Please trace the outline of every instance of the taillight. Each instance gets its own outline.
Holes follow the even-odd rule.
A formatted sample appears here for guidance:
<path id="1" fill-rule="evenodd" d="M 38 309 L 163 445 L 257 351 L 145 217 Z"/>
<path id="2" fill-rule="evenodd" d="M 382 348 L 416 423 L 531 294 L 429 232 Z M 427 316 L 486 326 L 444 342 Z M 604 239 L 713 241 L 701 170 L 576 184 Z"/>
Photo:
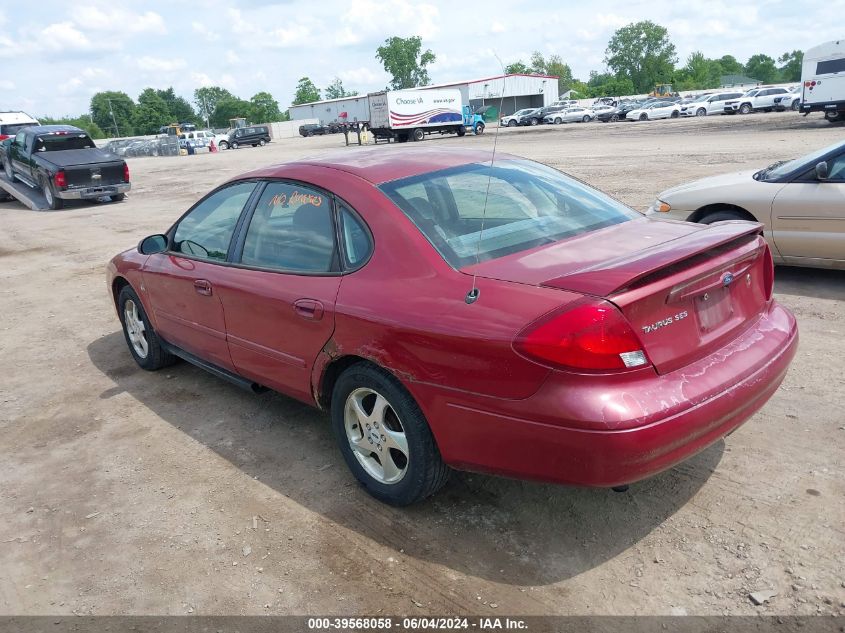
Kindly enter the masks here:
<path id="1" fill-rule="evenodd" d="M 620 311 L 608 302 L 596 298 L 577 302 L 573 307 L 551 313 L 525 328 L 514 341 L 514 349 L 519 353 L 542 364 L 582 371 L 607 371 L 622 370 L 647 365 L 649 361 L 638 338 Z"/>
<path id="2" fill-rule="evenodd" d="M 9 138 L 10 138 L 10 136 L 5 134 L 0 134 L 0 141 L 3 141 Z"/>
<path id="3" fill-rule="evenodd" d="M 767 244 L 764 250 L 764 259 L 763 263 L 764 273 L 764 288 L 765 296 L 767 301 L 771 300 L 773 294 L 774 276 L 774 271 L 773 258 L 770 249 Z"/>
<path id="4" fill-rule="evenodd" d="M 123 180 L 128 183 L 130 180 L 130 175 L 129 171 L 128 164 L 124 162 L 123 169 Z"/>
<path id="5" fill-rule="evenodd" d="M 64 171 L 58 171 L 55 175 L 53 180 L 55 185 L 57 189 L 63 189 L 67 187 L 66 176 Z"/>

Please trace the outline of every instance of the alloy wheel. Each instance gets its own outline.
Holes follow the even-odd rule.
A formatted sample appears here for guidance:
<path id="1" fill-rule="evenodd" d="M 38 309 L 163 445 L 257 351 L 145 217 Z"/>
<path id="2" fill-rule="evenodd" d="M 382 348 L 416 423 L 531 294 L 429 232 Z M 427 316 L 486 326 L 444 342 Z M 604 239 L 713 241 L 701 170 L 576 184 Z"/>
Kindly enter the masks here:
<path id="1" fill-rule="evenodd" d="M 344 410 L 344 426 L 349 445 L 358 462 L 369 475 L 381 484 L 394 484 L 401 481 L 408 469 L 409 459 L 408 443 L 404 428 L 396 412 L 384 396 L 370 388 L 362 387 L 352 391 L 347 398 Z"/>
<path id="2" fill-rule="evenodd" d="M 145 359 L 149 352 L 149 345 L 146 336 L 146 332 L 144 322 L 134 301 L 130 299 L 124 303 L 124 322 L 127 334 L 134 351 L 140 358 Z"/>

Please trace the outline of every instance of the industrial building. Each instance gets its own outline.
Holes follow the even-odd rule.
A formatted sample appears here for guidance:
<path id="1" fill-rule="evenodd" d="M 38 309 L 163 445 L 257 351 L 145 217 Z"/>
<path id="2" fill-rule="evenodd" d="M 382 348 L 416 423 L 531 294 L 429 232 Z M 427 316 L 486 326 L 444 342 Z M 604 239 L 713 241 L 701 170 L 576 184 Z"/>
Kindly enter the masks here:
<path id="1" fill-rule="evenodd" d="M 507 115 L 524 108 L 549 106 L 558 98 L 558 77 L 546 75 L 510 74 L 467 81 L 447 83 L 416 88 L 416 90 L 428 90 L 442 88 L 451 88 L 460 90 L 463 102 L 473 107 L 487 105 L 492 106 L 499 112 L 499 116 Z M 345 121 L 349 122 L 370 120 L 366 94 L 290 106 L 288 110 L 292 120 L 319 119 L 321 123 L 326 124 L 337 121 Z"/>

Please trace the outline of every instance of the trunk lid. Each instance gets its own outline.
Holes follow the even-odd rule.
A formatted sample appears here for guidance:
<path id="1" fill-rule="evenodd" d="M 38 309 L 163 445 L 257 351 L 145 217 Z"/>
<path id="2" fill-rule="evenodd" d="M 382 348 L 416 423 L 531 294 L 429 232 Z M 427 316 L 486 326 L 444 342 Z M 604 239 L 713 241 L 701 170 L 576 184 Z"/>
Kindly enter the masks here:
<path id="1" fill-rule="evenodd" d="M 769 301 L 772 278 L 771 258 L 759 224 L 746 222 L 725 222 L 703 225 L 643 218 L 610 227 L 551 245 L 467 267 L 462 271 L 470 274 L 576 292 L 609 300 L 617 306 L 637 333 L 650 360 L 659 373 L 670 372 L 708 354 L 722 346 L 758 319 Z"/>

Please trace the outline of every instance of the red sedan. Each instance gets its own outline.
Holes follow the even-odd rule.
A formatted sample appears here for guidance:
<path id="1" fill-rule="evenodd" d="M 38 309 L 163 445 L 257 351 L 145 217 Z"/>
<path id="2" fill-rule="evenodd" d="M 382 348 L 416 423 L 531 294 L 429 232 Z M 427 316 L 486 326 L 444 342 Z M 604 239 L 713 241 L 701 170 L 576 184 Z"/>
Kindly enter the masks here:
<path id="1" fill-rule="evenodd" d="M 781 384 L 799 339 L 793 315 L 772 299 L 773 262 L 759 224 L 734 221 L 703 225 L 645 217 L 580 182 L 543 165 L 512 156 L 491 158 L 488 152 L 378 148 L 269 167 L 233 179 L 202 198 L 164 234 L 151 236 L 109 263 L 108 281 L 132 356 L 143 369 L 156 370 L 181 357 L 249 389 L 269 388 L 329 411 L 339 446 L 350 469 L 371 494 L 391 504 L 409 504 L 432 494 L 445 483 L 450 467 L 560 483 L 613 487 L 643 479 L 680 462 L 732 432 L 762 406 Z"/>

